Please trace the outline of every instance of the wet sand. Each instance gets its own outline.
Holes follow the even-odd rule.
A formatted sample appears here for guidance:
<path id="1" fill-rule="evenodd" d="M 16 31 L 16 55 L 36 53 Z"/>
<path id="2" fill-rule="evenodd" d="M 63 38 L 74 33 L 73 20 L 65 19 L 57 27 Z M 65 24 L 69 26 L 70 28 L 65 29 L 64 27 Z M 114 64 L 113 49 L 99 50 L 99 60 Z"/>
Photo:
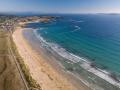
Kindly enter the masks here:
<path id="1" fill-rule="evenodd" d="M 13 39 L 18 49 L 19 53 L 23 59 L 25 63 L 29 69 L 32 76 L 40 85 L 42 88 L 42 90 L 87 90 L 89 89 L 82 84 L 82 83 L 77 84 L 74 80 L 72 81 L 71 80 L 69 75 L 67 78 L 67 75 L 63 75 L 63 73 L 59 73 L 62 71 L 57 64 L 55 64 L 56 62 L 52 62 L 48 59 L 53 59 L 51 60 L 55 61 L 56 58 L 52 57 L 53 56 L 49 57 L 49 55 L 45 54 L 43 50 L 44 49 L 39 50 L 39 53 L 34 50 L 28 43 L 28 41 L 24 38 L 23 33 L 22 33 L 24 29 L 20 27 L 17 27 L 14 33 L 13 34 Z M 70 82 L 74 82 L 72 83 Z"/>

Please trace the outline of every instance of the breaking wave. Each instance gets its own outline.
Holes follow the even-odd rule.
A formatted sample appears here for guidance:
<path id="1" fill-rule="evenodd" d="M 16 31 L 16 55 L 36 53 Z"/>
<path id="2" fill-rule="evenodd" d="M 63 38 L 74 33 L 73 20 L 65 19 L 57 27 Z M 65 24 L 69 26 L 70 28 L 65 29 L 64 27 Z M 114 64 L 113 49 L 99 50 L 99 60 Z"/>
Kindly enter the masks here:
<path id="1" fill-rule="evenodd" d="M 78 23 L 85 22 L 81 20 L 77 21 L 79 20 L 76 20 L 70 19 L 72 20 L 69 21 Z"/>
<path id="2" fill-rule="evenodd" d="M 90 72 L 98 76 L 112 84 L 120 88 L 120 83 L 114 79 L 110 77 L 110 73 L 106 71 L 99 68 L 95 69 L 97 68 L 92 67 L 91 62 L 85 58 L 84 57 L 80 57 L 74 54 L 69 52 L 65 49 L 63 48 L 59 45 L 55 43 L 47 42 L 43 37 L 42 38 L 40 34 L 38 34 L 37 30 L 33 30 L 33 31 L 35 35 L 39 40 L 42 46 L 47 47 L 45 48 L 50 48 L 59 55 L 68 60 L 73 61 L 71 62 L 76 63 L 81 62 L 80 66 L 89 72 Z M 78 28 L 80 27 L 75 26 Z"/>

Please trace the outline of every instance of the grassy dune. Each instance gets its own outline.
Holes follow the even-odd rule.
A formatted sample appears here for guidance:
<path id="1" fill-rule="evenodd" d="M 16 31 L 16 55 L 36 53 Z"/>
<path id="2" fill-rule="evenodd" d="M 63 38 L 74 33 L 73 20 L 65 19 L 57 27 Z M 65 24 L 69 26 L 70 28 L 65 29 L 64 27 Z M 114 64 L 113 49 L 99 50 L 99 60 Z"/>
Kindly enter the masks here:
<path id="1" fill-rule="evenodd" d="M 12 39 L 11 37 L 12 49 L 13 51 L 16 56 L 16 58 L 21 68 L 23 73 L 24 73 L 25 78 L 28 84 L 29 89 L 32 90 L 42 90 L 40 86 L 32 77 L 29 71 L 29 70 L 25 64 L 23 60 L 19 54 L 15 44 Z"/>
<path id="2" fill-rule="evenodd" d="M 24 81 L 22 81 L 17 69 L 13 59 L 12 59 L 10 54 L 8 52 L 8 47 L 9 47 L 7 39 L 7 32 L 0 30 L 0 90 L 25 90 L 25 88 L 23 82 Z"/>

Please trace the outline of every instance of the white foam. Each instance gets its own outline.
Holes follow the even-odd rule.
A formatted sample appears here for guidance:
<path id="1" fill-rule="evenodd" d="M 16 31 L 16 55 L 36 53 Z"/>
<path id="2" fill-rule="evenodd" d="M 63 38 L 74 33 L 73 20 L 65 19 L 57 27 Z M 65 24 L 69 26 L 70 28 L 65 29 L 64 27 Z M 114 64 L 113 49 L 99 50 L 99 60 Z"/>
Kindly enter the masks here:
<path id="1" fill-rule="evenodd" d="M 110 83 L 120 88 L 120 83 L 119 83 L 113 79 L 109 76 L 109 72 L 104 71 L 100 69 L 96 69 L 91 67 L 90 64 L 86 63 L 83 63 L 81 66 L 86 70 L 100 77 Z"/>
<path id="2" fill-rule="evenodd" d="M 102 70 L 98 68 L 96 69 L 91 66 L 91 62 L 88 60 L 82 57 L 80 57 L 69 52 L 57 44 L 53 43 L 47 42 L 46 41 L 44 38 L 37 34 L 37 30 L 33 30 L 33 31 L 37 37 L 40 41 L 43 47 L 44 46 L 49 47 L 53 50 L 58 54 L 64 58 L 66 58 L 68 60 L 72 61 L 74 63 L 81 62 L 82 63 L 81 66 L 83 68 L 89 72 L 90 72 L 100 77 L 110 83 L 120 88 L 120 83 L 119 83 L 113 79 L 109 76 L 110 73 L 104 70 Z"/>
<path id="3" fill-rule="evenodd" d="M 70 21 L 75 22 L 85 22 L 81 20 L 77 21 L 79 20 L 75 20 L 71 19 Z"/>
<path id="4" fill-rule="evenodd" d="M 72 31 L 70 32 L 75 32 L 81 29 L 79 26 L 75 26 L 75 29 Z"/>

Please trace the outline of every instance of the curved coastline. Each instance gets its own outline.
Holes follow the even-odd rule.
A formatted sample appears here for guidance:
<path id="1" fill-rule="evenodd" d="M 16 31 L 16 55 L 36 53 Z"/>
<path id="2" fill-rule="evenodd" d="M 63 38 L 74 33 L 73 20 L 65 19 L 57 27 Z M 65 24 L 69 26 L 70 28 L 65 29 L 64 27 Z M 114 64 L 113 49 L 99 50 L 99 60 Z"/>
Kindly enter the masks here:
<path id="1" fill-rule="evenodd" d="M 114 85 L 109 87 L 110 89 L 111 87 L 115 88 L 114 86 L 118 87 L 118 88 L 120 87 L 120 83 L 119 83 L 109 76 L 110 73 L 104 70 L 102 70 L 98 68 L 91 67 L 91 62 L 90 62 L 86 59 L 82 57 L 79 57 L 73 54 L 68 52 L 60 46 L 56 44 L 47 42 L 44 40 L 44 38 L 38 35 L 37 34 L 36 31 L 37 33 L 37 29 L 33 29 L 31 28 L 27 28 L 28 30 L 25 31 L 28 31 L 30 29 L 31 29 L 32 33 L 31 31 L 32 35 L 34 33 L 36 37 L 37 35 L 37 40 L 39 40 L 40 44 L 39 42 L 39 45 L 48 49 L 51 51 L 53 51 L 64 58 L 68 60 L 71 60 L 69 61 L 75 63 L 79 63 L 81 60 L 82 64 L 80 66 L 85 70 L 91 73 L 92 73 L 97 76 L 100 77 L 99 80 L 100 78 L 104 80 L 102 80 L 103 83 L 105 79 L 105 83 L 107 81 L 108 83 L 104 85 Z M 80 78 L 79 75 L 72 73 L 68 70 L 67 72 L 70 73 L 70 74 L 78 79 L 83 83 L 89 87 L 91 87 L 91 85 L 85 80 L 83 79 L 85 78 Z M 98 86 L 99 90 L 107 90 L 105 89 L 104 89 Z M 62 53 L 65 55 L 61 55 L 60 51 L 61 53 L 61 50 L 65 52 Z M 25 30 L 25 29 L 26 28 L 22 28 L 23 33 Z M 94 88 L 97 86 L 93 87 L 93 86 L 92 84 L 92 89 Z M 88 78 L 95 79 L 93 78 L 92 78 L 88 76 Z M 26 40 L 24 41 L 29 42 L 29 39 L 28 41 Z M 75 57 L 75 62 L 73 60 Z M 61 66 L 65 69 L 62 65 L 59 66 Z M 50 45 L 46 45 L 46 43 L 48 44 Z M 118 90 L 120 89 L 116 89 L 114 90 Z M 44 54 L 46 55 L 45 52 Z M 65 57 L 68 56 L 67 58 Z M 26 39 L 25 37 L 24 39 Z M 60 52 L 58 52 L 59 50 Z M 54 66 L 53 68 L 55 68 Z M 79 88 L 78 90 L 80 90 Z M 111 90 L 113 90 L 112 88 Z M 52 47 L 53 46 L 55 47 Z M 34 48 L 33 49 L 34 51 Z"/>
<path id="2" fill-rule="evenodd" d="M 41 51 L 41 53 L 34 52 L 36 51 L 32 48 L 31 47 L 28 43 L 28 42 L 24 37 L 22 31 L 23 33 L 23 28 L 19 27 L 18 27 L 14 33 L 13 36 L 14 42 L 16 43 L 18 50 L 20 54 L 24 60 L 26 65 L 29 67 L 31 74 L 35 80 L 39 83 L 42 88 L 42 90 L 81 90 L 79 89 L 84 90 L 89 90 L 84 85 L 80 85 L 79 83 L 79 87 L 72 85 L 73 84 L 69 82 L 69 78 L 65 78 L 64 75 L 60 74 L 55 71 L 59 69 L 56 69 L 54 66 L 54 69 L 47 63 L 45 59 L 50 58 L 45 55 L 42 54 L 44 54 L 43 52 L 45 51 Z M 56 70 L 54 70 L 55 68 Z"/>
<path id="3" fill-rule="evenodd" d="M 39 35 L 37 35 L 37 30 L 33 30 L 33 31 L 36 36 L 40 41 L 42 43 L 44 43 L 42 44 L 49 47 L 61 56 L 67 59 L 68 60 L 73 61 L 71 62 L 76 63 L 81 62 L 82 64 L 81 63 L 82 68 L 83 68 L 88 71 L 93 73 L 98 76 L 112 84 L 118 86 L 120 89 L 120 83 L 119 83 L 110 77 L 109 78 L 110 73 L 104 70 L 97 68 L 95 68 L 91 66 L 91 62 L 88 60 L 82 57 L 80 57 L 66 51 L 65 49 L 58 45 L 53 43 L 46 42 L 44 38 Z"/>
<path id="4" fill-rule="evenodd" d="M 116 80 L 110 76 L 110 72 L 106 71 L 107 70 L 103 70 L 101 69 L 96 67 L 92 67 L 92 62 L 91 62 L 85 58 L 81 57 L 79 57 L 73 54 L 66 51 L 65 49 L 58 45 L 53 43 L 47 42 L 46 41 L 44 38 L 37 34 L 37 30 L 33 30 L 33 31 L 36 36 L 40 41 L 43 45 L 44 46 L 48 47 L 55 51 L 56 53 L 64 58 L 73 62 L 73 63 L 77 63 L 81 62 L 83 64 L 79 65 L 87 71 L 90 72 L 99 77 L 103 79 L 111 84 L 116 86 L 116 87 L 120 88 L 120 83 Z M 90 85 L 83 80 L 81 78 L 81 80 L 85 85 L 90 86 Z"/>

